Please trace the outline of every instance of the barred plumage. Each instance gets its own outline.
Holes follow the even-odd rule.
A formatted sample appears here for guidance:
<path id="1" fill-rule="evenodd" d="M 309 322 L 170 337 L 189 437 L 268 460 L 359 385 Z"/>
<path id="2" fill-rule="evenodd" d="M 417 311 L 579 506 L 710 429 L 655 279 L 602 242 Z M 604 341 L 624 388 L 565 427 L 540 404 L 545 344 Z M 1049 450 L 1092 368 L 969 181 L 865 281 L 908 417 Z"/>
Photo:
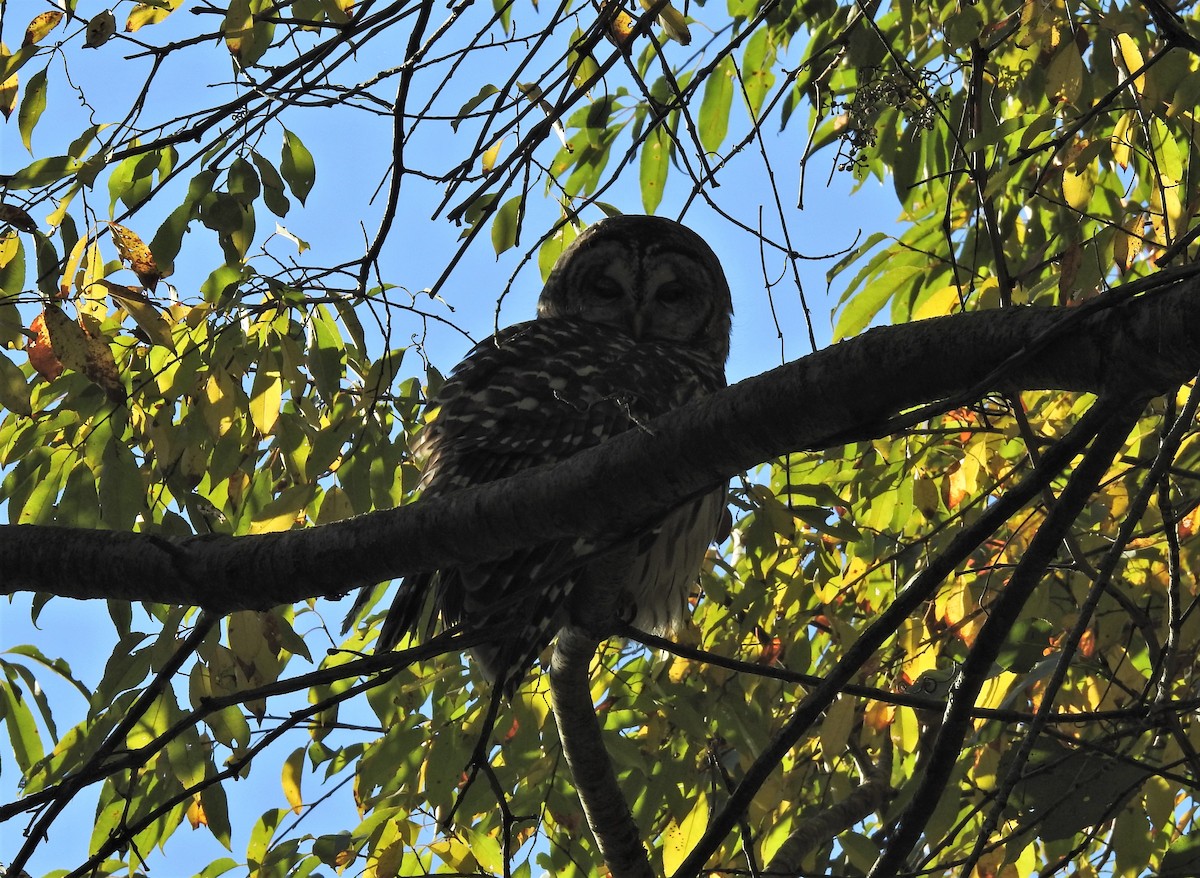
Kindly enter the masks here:
<path id="1" fill-rule="evenodd" d="M 584 231 L 555 266 L 539 300 L 538 319 L 509 327 L 476 346 L 454 371 L 430 405 L 436 409 L 415 450 L 426 459 L 422 491 L 427 497 L 510 476 L 528 468 L 559 461 L 723 386 L 732 308 L 728 286 L 715 255 L 696 233 L 666 219 L 629 216 L 606 219 Z M 425 596 L 432 594 L 445 623 L 497 629 L 496 637 L 472 652 L 487 677 L 511 690 L 560 627 L 576 619 L 597 589 L 618 587 L 620 614 L 640 627 L 667 633 L 677 625 L 724 506 L 724 490 L 679 507 L 635 540 L 599 555 L 584 540 L 565 540 L 524 549 L 497 561 L 408 578 L 388 613 L 376 648 L 389 649 L 420 623 Z M 366 589 L 355 609 L 367 601 Z"/>

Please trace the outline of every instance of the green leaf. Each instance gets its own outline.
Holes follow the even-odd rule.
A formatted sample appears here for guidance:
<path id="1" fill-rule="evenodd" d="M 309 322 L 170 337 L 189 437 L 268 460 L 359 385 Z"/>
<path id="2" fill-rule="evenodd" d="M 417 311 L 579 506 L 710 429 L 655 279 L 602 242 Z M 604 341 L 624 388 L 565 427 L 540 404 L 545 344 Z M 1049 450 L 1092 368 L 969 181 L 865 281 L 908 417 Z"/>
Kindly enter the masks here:
<path id="1" fill-rule="evenodd" d="M 231 825 L 229 820 L 227 799 L 223 785 L 217 784 L 206 788 L 200 793 L 209 831 L 227 850 L 231 850 Z M 220 871 L 211 873 L 217 875 L 229 870 L 223 867 Z M 204 874 L 209 874 L 207 869 Z"/>
<path id="2" fill-rule="evenodd" d="M 562 254 L 578 235 L 578 231 L 573 223 L 567 222 L 542 244 L 538 256 L 538 264 L 542 280 L 545 281 L 554 265 Z"/>
<path id="3" fill-rule="evenodd" d="M 1200 873 L 1200 836 L 1195 835 L 1181 837 L 1171 844 L 1162 859 L 1157 878 L 1188 878 Z"/>
<path id="4" fill-rule="evenodd" d="M 240 156 L 231 163 L 227 173 L 227 190 L 235 199 L 244 204 L 249 204 L 259 197 L 262 188 L 253 164 Z"/>
<path id="5" fill-rule="evenodd" d="M 0 706 L 15 760 L 22 772 L 28 772 L 33 765 L 44 757 L 44 749 L 34 716 L 23 696 L 23 692 L 13 682 L 0 682 Z M 8 673 L 10 681 L 12 673 Z M 5 666 L 6 673 L 10 670 Z"/>
<path id="6" fill-rule="evenodd" d="M 22 141 L 27 150 L 32 153 L 31 139 L 33 131 L 46 106 L 47 98 L 47 74 L 45 68 L 32 74 L 29 80 L 18 113 L 18 125 Z"/>
<path id="7" fill-rule="evenodd" d="M 497 256 L 515 245 L 519 231 L 519 217 L 522 201 L 522 196 L 516 196 L 506 201 L 496 213 L 492 223 L 491 238 Z"/>
<path id="8" fill-rule="evenodd" d="M 262 864 L 270 847 L 270 843 L 284 816 L 289 813 L 288 809 L 276 809 L 265 812 L 254 825 L 247 848 L 247 864 L 253 871 Z"/>
<path id="9" fill-rule="evenodd" d="M 868 326 L 882 308 L 898 291 L 903 282 L 923 273 L 922 269 L 910 266 L 897 266 L 887 277 L 869 285 L 848 301 L 847 307 L 840 314 L 834 329 L 834 340 L 841 340 L 856 335 Z"/>
<path id="10" fill-rule="evenodd" d="M 52 183 L 78 173 L 83 166 L 81 160 L 68 156 L 55 156 L 36 160 L 16 172 L 8 182 L 8 188 L 18 190 L 31 189 Z"/>
<path id="11" fill-rule="evenodd" d="M 284 128 L 284 144 L 281 157 L 280 172 L 299 201 L 304 204 L 307 196 L 315 183 L 315 164 L 311 154 L 296 134 Z"/>
<path id="12" fill-rule="evenodd" d="M 271 162 L 257 152 L 251 151 L 250 157 L 258 171 L 258 175 L 263 188 L 262 195 L 267 208 L 274 214 L 281 218 L 286 216 L 290 208 L 290 203 L 285 194 L 285 183 L 279 173 Z"/>
<path id="13" fill-rule="evenodd" d="M 776 51 L 771 31 L 768 27 L 756 30 L 747 42 L 742 65 L 745 94 L 752 117 L 757 118 L 766 96 L 772 88 L 776 78 L 773 70 L 776 59 Z"/>
<path id="14" fill-rule="evenodd" d="M 487 84 L 480 88 L 479 92 L 460 107 L 455 119 L 451 121 L 451 127 L 456 133 L 459 125 L 468 118 L 477 107 L 489 98 L 499 93 L 499 89 L 495 85 Z"/>
<path id="15" fill-rule="evenodd" d="M 712 72 L 706 82 L 698 118 L 699 136 L 703 147 L 710 152 L 715 152 L 727 136 L 736 72 L 731 58 L 726 55 Z"/>
<path id="16" fill-rule="evenodd" d="M 28 45 L 21 47 L 15 52 L 10 55 L 6 54 L 0 59 L 0 82 L 4 82 L 17 73 L 21 67 L 37 54 L 37 45 Z"/>
<path id="17" fill-rule="evenodd" d="M 11 361 L 4 352 L 0 349 L 0 406 L 21 415 L 28 416 L 32 414 L 32 408 L 30 398 L 30 389 L 25 376 L 17 365 Z"/>
<path id="18" fill-rule="evenodd" d="M 69 664 L 62 658 L 49 658 L 33 645 L 24 644 L 11 647 L 4 652 L 23 656 L 42 665 L 69 683 L 85 698 L 90 698 L 90 691 L 74 676 Z"/>
<path id="19" fill-rule="evenodd" d="M 312 325 L 314 330 L 308 353 L 308 368 L 318 392 L 327 401 L 331 401 L 340 389 L 343 375 L 344 344 L 336 322 L 328 310 L 324 305 L 319 305 L 312 310 Z"/>
<path id="20" fill-rule="evenodd" d="M 643 206 L 646 214 L 653 214 L 661 202 L 669 169 L 670 141 L 664 128 L 660 126 L 652 130 L 643 145 L 640 163 L 640 182 Z"/>

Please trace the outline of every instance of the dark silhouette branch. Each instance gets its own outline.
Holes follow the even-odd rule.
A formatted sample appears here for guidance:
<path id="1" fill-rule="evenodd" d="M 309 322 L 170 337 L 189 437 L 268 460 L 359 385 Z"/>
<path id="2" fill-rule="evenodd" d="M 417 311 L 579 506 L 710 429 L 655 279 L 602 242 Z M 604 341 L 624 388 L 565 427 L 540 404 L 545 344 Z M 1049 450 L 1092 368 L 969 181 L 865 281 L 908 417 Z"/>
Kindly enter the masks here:
<path id="1" fill-rule="evenodd" d="M 921 405 L 920 417 L 969 401 L 988 389 L 1054 389 L 1123 395 L 1149 395 L 1188 380 L 1200 369 L 1200 292 L 1195 265 L 1163 272 L 1075 308 L 1028 308 L 967 314 L 878 329 L 750 379 L 560 464 L 460 493 L 314 528 L 242 537 L 210 535 L 186 538 L 36 526 L 0 526 L 0 593 L 34 590 L 75 598 L 106 598 L 196 605 L 218 612 L 265 608 L 316 596 L 337 597 L 361 586 L 420 571 L 500 557 L 516 548 L 576 534 L 616 540 L 686 499 L 708 490 L 732 475 L 788 452 L 891 433 Z M 1124 292 L 1149 289 L 1150 293 L 1126 300 Z M 659 462 L 650 472 L 644 461 Z"/>

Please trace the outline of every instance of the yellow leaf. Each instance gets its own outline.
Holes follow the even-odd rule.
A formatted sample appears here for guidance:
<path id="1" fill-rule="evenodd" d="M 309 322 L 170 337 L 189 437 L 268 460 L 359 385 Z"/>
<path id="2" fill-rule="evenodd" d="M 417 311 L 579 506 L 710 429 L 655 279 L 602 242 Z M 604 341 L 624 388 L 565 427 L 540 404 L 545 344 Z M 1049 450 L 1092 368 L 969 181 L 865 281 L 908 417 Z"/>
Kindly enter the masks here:
<path id="1" fill-rule="evenodd" d="M 266 435 L 270 433 L 278 419 L 282 400 L 282 382 L 279 371 L 263 371 L 258 372 L 253 383 L 249 408 L 252 421 L 261 434 Z"/>
<path id="2" fill-rule="evenodd" d="M 321 5 L 324 10 L 329 21 L 336 23 L 345 23 L 351 20 L 351 14 L 356 0 L 321 0 Z"/>
<path id="3" fill-rule="evenodd" d="M 1127 170 L 1132 152 L 1134 130 L 1133 125 L 1136 119 L 1135 111 L 1131 110 L 1126 112 L 1119 118 L 1114 126 L 1111 136 L 1111 148 L 1114 159 L 1122 168 Z"/>
<path id="4" fill-rule="evenodd" d="M 1012 686 L 1018 679 L 1017 675 L 1009 671 L 1001 671 L 1000 673 L 987 679 L 981 689 L 976 705 L 983 708 L 995 708 L 1000 707 Z"/>
<path id="5" fill-rule="evenodd" d="M 1124 68 L 1126 74 L 1131 75 L 1139 70 L 1144 64 L 1144 59 L 1135 41 L 1130 35 L 1122 33 L 1115 36 L 1114 56 Z M 1144 93 L 1145 85 L 1145 74 L 1136 77 L 1133 83 L 1135 90 L 1139 95 Z"/>
<path id="6" fill-rule="evenodd" d="M 183 0 L 156 0 L 152 3 L 139 2 L 130 13 L 126 21 L 125 31 L 129 33 L 137 32 L 143 26 L 155 24 L 163 20 L 182 4 Z"/>
<path id="7" fill-rule="evenodd" d="M 19 90 L 19 76 L 15 72 L 0 84 L 0 113 L 7 120 L 15 109 Z M 4 44 L 0 42 L 0 66 L 4 66 L 11 54 Z"/>
<path id="8" fill-rule="evenodd" d="M 55 10 L 40 13 L 34 17 L 27 27 L 22 46 L 28 46 L 38 43 L 54 29 L 63 17 L 63 12 Z"/>
<path id="9" fill-rule="evenodd" d="M 503 142 L 504 138 L 501 138 L 494 143 L 483 155 L 481 159 L 481 165 L 483 173 L 489 173 L 493 168 Z"/>
<path id="10" fill-rule="evenodd" d="M 1113 243 L 1113 252 L 1114 262 L 1122 273 L 1127 272 L 1132 266 L 1141 251 L 1143 238 L 1142 230 L 1144 222 L 1144 213 L 1138 212 L 1124 223 L 1114 236 Z"/>
<path id="11" fill-rule="evenodd" d="M 1051 61 L 1046 71 L 1046 81 L 1048 96 L 1055 102 L 1064 102 L 1073 103 L 1077 101 L 1082 91 L 1084 68 L 1082 59 L 1074 42 L 1067 41 Z"/>
<path id="12" fill-rule="evenodd" d="M 445 839 L 431 843 L 428 848 L 452 869 L 463 872 L 475 871 L 476 863 L 470 851 L 469 845 L 461 839 L 452 836 Z"/>
<path id="13" fill-rule="evenodd" d="M 675 872 L 701 837 L 708 825 L 709 811 L 707 797 L 701 794 L 697 799 L 690 813 L 679 823 L 673 820 L 667 826 L 663 836 L 663 858 L 664 870 L 668 875 Z"/>
<path id="14" fill-rule="evenodd" d="M 286 759 L 282 769 L 282 788 L 286 799 L 293 811 L 298 815 L 303 812 L 303 801 L 301 793 L 301 784 L 305 751 L 304 748 L 297 748 Z"/>
<path id="15" fill-rule="evenodd" d="M 1084 164 L 1072 163 L 1064 166 L 1062 183 L 1064 197 L 1067 203 L 1074 209 L 1085 213 L 1094 191 L 1096 180 L 1095 161 L 1089 160 Z"/>
<path id="16" fill-rule="evenodd" d="M 959 310 L 961 302 L 959 286 L 949 285 L 937 290 L 925 297 L 913 312 L 913 319 L 920 320 L 949 314 Z"/>
<path id="17" fill-rule="evenodd" d="M 823 761 L 828 766 L 832 766 L 836 760 L 845 750 L 852 730 L 855 724 L 855 704 L 854 699 L 840 694 L 828 709 L 819 731 Z"/>
<path id="18" fill-rule="evenodd" d="M 233 425 L 235 404 L 230 379 L 224 372 L 210 373 L 205 386 L 205 400 L 207 405 L 203 406 L 204 418 L 213 436 L 218 438 L 226 434 Z"/>
<path id="19" fill-rule="evenodd" d="M 199 794 L 195 794 L 185 813 L 193 831 L 201 826 L 208 826 L 208 821 Z"/>
<path id="20" fill-rule="evenodd" d="M 613 44 L 620 48 L 625 49 L 632 38 L 633 32 L 636 25 L 636 20 L 626 12 L 618 8 L 607 21 L 605 28 L 605 35 Z"/>
<path id="21" fill-rule="evenodd" d="M 88 245 L 88 240 L 87 236 L 81 236 L 74 245 L 68 257 L 59 285 L 59 298 L 66 299 L 70 297 L 70 292 L 85 251 Z"/>
<path id="22" fill-rule="evenodd" d="M 667 37 L 676 41 L 685 46 L 689 44 L 691 40 L 690 32 L 687 25 L 685 16 L 668 3 L 660 12 L 658 18 L 658 23 L 662 26 Z M 649 10 L 653 5 L 652 0 L 638 0 L 643 9 Z"/>

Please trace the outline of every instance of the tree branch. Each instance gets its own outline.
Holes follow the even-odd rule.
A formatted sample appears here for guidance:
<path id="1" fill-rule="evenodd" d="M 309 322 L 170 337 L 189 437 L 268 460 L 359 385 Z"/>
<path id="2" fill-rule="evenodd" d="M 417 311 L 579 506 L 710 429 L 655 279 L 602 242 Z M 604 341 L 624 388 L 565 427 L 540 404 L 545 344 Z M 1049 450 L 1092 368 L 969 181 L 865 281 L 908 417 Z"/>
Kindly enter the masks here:
<path id="1" fill-rule="evenodd" d="M 791 451 L 882 435 L 895 429 L 892 419 L 923 403 L 943 411 L 991 390 L 1055 389 L 1124 395 L 1147 395 L 1188 381 L 1200 368 L 1200 267 L 1186 265 L 1122 287 L 1077 308 L 1026 308 L 965 314 L 876 329 L 736 385 L 558 465 L 454 494 L 315 528 L 241 537 L 211 535 L 181 538 L 69 528 L 12 525 L 0 527 L 0 594 L 32 589 L 80 599 L 107 598 L 196 605 L 218 612 L 265 608 L 316 596 L 337 597 L 358 587 L 416 572 L 498 558 L 519 547 L 575 535 L 617 540 L 689 498 L 710 490 L 732 475 Z"/>

